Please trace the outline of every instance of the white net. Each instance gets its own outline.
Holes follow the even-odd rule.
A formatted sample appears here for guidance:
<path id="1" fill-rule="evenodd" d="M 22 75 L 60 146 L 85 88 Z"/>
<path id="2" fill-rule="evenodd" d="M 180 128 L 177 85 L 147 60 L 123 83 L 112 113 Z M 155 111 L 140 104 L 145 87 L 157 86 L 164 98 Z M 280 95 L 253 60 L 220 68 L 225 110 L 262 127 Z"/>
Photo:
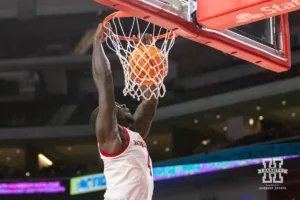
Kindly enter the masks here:
<path id="1" fill-rule="evenodd" d="M 107 40 L 107 46 L 116 53 L 123 67 L 125 86 L 123 92 L 125 96 L 129 95 L 138 100 L 144 99 L 148 100 L 151 98 L 159 98 L 164 97 L 166 90 L 164 83 L 164 79 L 168 72 L 168 58 L 169 52 L 174 44 L 176 34 L 148 22 L 146 22 L 135 17 L 129 17 L 125 18 L 113 17 L 110 21 L 104 24 L 106 30 Z M 135 41 L 132 39 L 135 35 L 139 38 Z M 166 36 L 161 38 L 156 37 L 158 35 L 163 35 Z M 150 34 L 154 36 L 150 38 Z M 144 39 L 151 38 L 148 40 Z"/>

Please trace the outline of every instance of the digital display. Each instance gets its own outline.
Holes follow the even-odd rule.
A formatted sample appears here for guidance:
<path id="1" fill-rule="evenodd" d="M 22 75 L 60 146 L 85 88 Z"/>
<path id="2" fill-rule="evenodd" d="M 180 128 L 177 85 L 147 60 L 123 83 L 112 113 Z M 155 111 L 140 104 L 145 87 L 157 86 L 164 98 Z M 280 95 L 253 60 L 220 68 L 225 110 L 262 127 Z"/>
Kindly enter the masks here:
<path id="1" fill-rule="evenodd" d="M 264 158 L 259 158 L 255 159 L 240 160 L 232 161 L 227 161 L 217 162 L 198 164 L 183 165 L 173 166 L 160 167 L 156 167 L 153 169 L 154 179 L 155 181 L 159 181 L 164 180 L 176 178 L 189 176 L 192 175 L 202 174 L 211 172 L 222 171 L 222 170 L 238 168 L 255 165 L 262 163 L 263 159 L 266 159 Z M 285 159 L 289 159 L 293 158 L 300 157 L 300 155 L 296 155 L 292 156 L 285 156 L 279 157 Z"/>
<path id="2" fill-rule="evenodd" d="M 216 162 L 197 164 L 192 164 L 172 166 L 160 167 L 154 167 L 153 170 L 154 181 L 159 181 L 188 176 L 207 173 L 211 172 L 222 171 L 222 170 L 238 168 L 255 165 L 262 163 L 264 158 L 255 158 L 257 159 L 252 159 L 229 161 Z M 86 176 L 76 177 L 71 179 L 70 188 L 70 195 L 76 195 L 91 192 L 98 191 L 106 189 L 106 183 L 105 178 L 103 173 L 97 174 Z M 288 159 L 300 157 L 300 155 L 292 155 L 290 156 L 281 156 L 280 158 L 284 159 Z"/>
<path id="3" fill-rule="evenodd" d="M 70 182 L 70 194 L 73 195 L 81 194 L 91 192 L 103 190 L 107 189 L 106 188 L 106 181 L 104 176 L 102 172 L 101 174 L 97 174 L 85 176 L 76 177 L 71 179 Z"/>
<path id="4" fill-rule="evenodd" d="M 66 191 L 66 188 L 62 185 L 60 181 L 50 181 L 48 182 L 29 182 L 9 183 L 0 183 L 0 195 L 20 194 L 39 194 L 46 193 L 44 194 L 55 193 L 62 193 Z"/>

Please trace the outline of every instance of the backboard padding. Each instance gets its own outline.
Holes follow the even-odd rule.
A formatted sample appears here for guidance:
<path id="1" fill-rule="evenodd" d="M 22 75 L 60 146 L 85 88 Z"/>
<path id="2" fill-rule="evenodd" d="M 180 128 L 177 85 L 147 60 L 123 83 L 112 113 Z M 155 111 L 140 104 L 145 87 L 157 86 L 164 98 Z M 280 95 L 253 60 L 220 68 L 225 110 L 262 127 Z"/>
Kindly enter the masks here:
<path id="1" fill-rule="evenodd" d="M 206 45 L 232 55 L 260 66 L 267 69 L 277 72 L 281 72 L 290 69 L 291 62 L 290 55 L 288 16 L 283 14 L 280 18 L 283 28 L 282 32 L 284 40 L 285 51 L 283 57 L 274 56 L 270 56 L 270 53 L 248 45 L 249 44 L 242 43 L 217 31 L 203 28 L 188 20 L 179 15 L 170 12 L 158 6 L 154 6 L 146 0 L 96 0 L 97 2 L 108 6 L 118 10 L 121 10 L 139 18 L 173 31 L 179 35 L 186 38 Z M 157 0 L 150 0 L 155 1 Z"/>

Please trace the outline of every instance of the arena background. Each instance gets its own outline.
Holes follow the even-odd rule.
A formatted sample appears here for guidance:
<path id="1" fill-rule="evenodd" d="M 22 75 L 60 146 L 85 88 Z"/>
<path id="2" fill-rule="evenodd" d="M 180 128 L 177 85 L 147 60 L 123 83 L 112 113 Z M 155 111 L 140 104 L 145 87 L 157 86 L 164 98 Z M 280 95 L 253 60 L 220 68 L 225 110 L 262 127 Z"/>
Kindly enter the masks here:
<path id="1" fill-rule="evenodd" d="M 223 170 L 197 174 L 192 172 L 176 178 L 172 169 L 166 171 L 166 180 L 156 181 L 154 199 L 161 200 L 178 199 L 199 200 L 300 200 L 299 186 L 300 180 L 299 148 L 300 94 L 300 45 L 299 12 L 290 13 L 291 38 L 293 65 L 290 71 L 278 74 L 271 72 L 213 49 L 179 37 L 170 53 L 170 65 L 169 74 L 166 80 L 167 93 L 160 103 L 150 136 L 146 140 L 155 167 L 181 166 L 183 170 L 185 165 L 192 164 L 189 170 L 200 169 L 195 164 L 213 163 L 208 168 L 216 167 Z M 91 72 L 91 49 L 88 44 L 99 22 L 113 10 L 88 0 L 0 0 L 0 179 L 0 199 L 102 199 L 104 190 L 95 187 L 96 191 L 83 194 L 71 195 L 71 179 L 76 177 L 103 173 L 103 165 L 99 157 L 94 133 L 89 124 L 90 114 L 97 105 L 97 95 Z M 262 167 L 261 162 L 251 166 L 241 166 L 233 169 L 222 163 L 234 161 L 245 164 L 244 160 L 280 156 L 293 156 L 284 161 L 284 168 L 288 169 L 288 174 L 284 175 L 284 184 L 287 190 L 259 190 L 262 185 L 262 175 L 257 173 Z M 112 65 L 117 101 L 124 103 L 134 110 L 138 102 L 123 96 L 123 73 L 117 57 L 107 49 L 107 53 Z M 259 27 L 249 27 L 249 31 L 262 36 L 264 31 Z M 39 182 L 39 185 L 30 186 L 32 194 L 25 194 L 31 182 Z M 54 184 L 52 192 L 58 190 L 56 194 L 50 194 L 50 187 L 45 186 L 45 182 Z M 25 183 L 20 185 L 11 183 Z"/>

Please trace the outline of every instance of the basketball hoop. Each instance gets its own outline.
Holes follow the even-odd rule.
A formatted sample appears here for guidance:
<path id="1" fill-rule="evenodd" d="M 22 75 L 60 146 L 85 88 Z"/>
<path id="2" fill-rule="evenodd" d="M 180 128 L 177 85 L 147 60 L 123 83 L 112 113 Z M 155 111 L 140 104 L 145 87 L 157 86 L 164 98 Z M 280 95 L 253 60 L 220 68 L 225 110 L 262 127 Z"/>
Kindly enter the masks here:
<path id="1" fill-rule="evenodd" d="M 107 30 L 105 31 L 107 38 L 106 43 L 109 48 L 117 54 L 122 65 L 124 74 L 125 87 L 123 91 L 124 96 L 129 95 L 138 100 L 143 99 L 148 100 L 153 97 L 157 99 L 162 97 L 166 94 L 166 89 L 163 81 L 168 72 L 168 57 L 170 49 L 173 47 L 177 35 L 174 33 L 163 28 L 137 18 L 122 11 L 118 11 L 107 16 L 104 20 L 102 26 Z M 145 44 L 138 38 L 144 38 L 145 34 L 151 34 L 151 44 Z M 139 36 L 137 38 L 133 36 Z"/>

